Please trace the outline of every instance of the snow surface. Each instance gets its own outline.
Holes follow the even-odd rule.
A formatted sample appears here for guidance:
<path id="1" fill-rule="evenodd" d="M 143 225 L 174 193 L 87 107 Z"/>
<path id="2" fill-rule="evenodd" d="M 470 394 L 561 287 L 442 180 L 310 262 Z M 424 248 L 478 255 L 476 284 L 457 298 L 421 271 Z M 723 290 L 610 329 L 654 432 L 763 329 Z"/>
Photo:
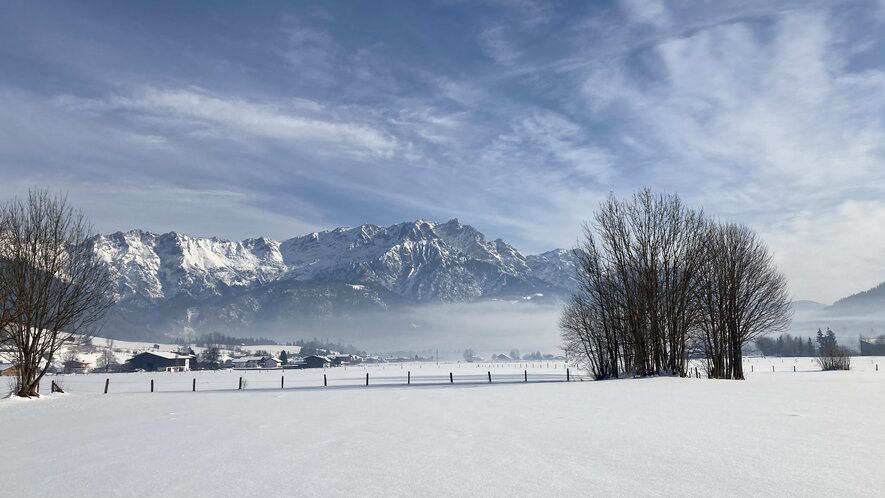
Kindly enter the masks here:
<path id="1" fill-rule="evenodd" d="M 885 359 L 856 358 L 850 372 L 818 372 L 808 359 L 748 359 L 748 381 L 664 378 L 564 383 L 480 383 L 366 387 L 357 384 L 367 371 L 374 378 L 398 376 L 409 370 L 422 375 L 497 375 L 562 375 L 561 364 L 406 364 L 286 372 L 287 385 L 316 384 L 324 372 L 338 388 L 279 389 L 279 372 L 208 372 L 59 376 L 71 394 L 46 396 L 37 400 L 0 400 L 0 436 L 6 455 L 2 496 L 100 495 L 117 496 L 265 496 L 271 489 L 296 495 L 313 494 L 319 489 L 362 496 L 531 496 L 548 495 L 589 496 L 640 495 L 671 496 L 880 496 L 885 486 L 885 426 Z M 159 392 L 147 394 L 147 379 L 155 378 Z M 246 390 L 234 389 L 239 375 L 247 376 Z M 110 395 L 99 394 L 106 377 L 111 379 Z M 198 393 L 188 391 L 193 377 L 197 379 Z"/>

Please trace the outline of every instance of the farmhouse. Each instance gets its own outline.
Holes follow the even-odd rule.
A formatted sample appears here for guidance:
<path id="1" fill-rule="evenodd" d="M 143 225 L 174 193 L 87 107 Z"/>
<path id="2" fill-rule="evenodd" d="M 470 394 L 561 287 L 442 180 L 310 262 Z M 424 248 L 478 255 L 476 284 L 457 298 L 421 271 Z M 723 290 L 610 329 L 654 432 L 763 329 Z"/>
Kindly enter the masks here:
<path id="1" fill-rule="evenodd" d="M 88 373 L 90 366 L 89 362 L 84 362 L 79 360 L 73 359 L 64 362 L 63 367 L 63 372 L 67 374 L 72 373 L 83 374 Z"/>
<path id="2" fill-rule="evenodd" d="M 135 370 L 141 369 L 147 371 L 190 371 L 190 361 L 196 357 L 190 354 L 171 352 L 147 351 L 137 355 L 127 361 L 129 368 Z"/>
<path id="3" fill-rule="evenodd" d="M 282 366 L 282 361 L 278 359 L 271 357 L 264 360 L 263 364 L 263 368 L 281 368 Z"/>
<path id="4" fill-rule="evenodd" d="M 327 367 L 332 365 L 332 361 L 328 357 L 315 355 L 305 357 L 304 362 L 306 368 L 322 368 Z"/>
<path id="5" fill-rule="evenodd" d="M 242 369 L 255 368 L 259 368 L 263 366 L 265 358 L 260 356 L 247 356 L 238 358 L 232 360 L 232 364 L 233 368 Z"/>
<path id="6" fill-rule="evenodd" d="M 18 373 L 18 369 L 14 364 L 8 363 L 0 363 L 0 376 L 16 376 Z"/>
<path id="7" fill-rule="evenodd" d="M 334 366 L 338 366 L 351 364 L 353 361 L 353 355 L 345 354 L 338 354 L 331 357 L 331 360 Z"/>

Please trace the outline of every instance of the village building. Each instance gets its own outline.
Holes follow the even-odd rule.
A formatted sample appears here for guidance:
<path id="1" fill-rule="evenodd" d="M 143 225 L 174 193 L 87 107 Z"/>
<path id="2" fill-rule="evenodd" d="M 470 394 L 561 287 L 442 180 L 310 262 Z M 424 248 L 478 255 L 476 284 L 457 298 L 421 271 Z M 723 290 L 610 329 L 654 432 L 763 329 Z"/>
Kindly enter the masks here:
<path id="1" fill-rule="evenodd" d="M 282 361 L 276 358 L 271 357 L 264 360 L 263 364 L 263 368 L 269 369 L 276 368 L 282 368 Z"/>
<path id="2" fill-rule="evenodd" d="M 190 361 L 196 359 L 194 355 L 182 353 L 170 352 L 148 351 L 137 355 L 127 361 L 129 368 L 134 370 L 157 371 L 190 371 Z"/>
<path id="3" fill-rule="evenodd" d="M 339 354 L 331 357 L 332 364 L 335 366 L 348 365 L 353 363 L 353 356 L 348 354 Z"/>
<path id="4" fill-rule="evenodd" d="M 248 356 L 244 357 L 236 358 L 231 361 L 232 367 L 236 369 L 245 369 L 258 368 L 262 368 L 266 357 L 258 356 Z"/>
<path id="5" fill-rule="evenodd" d="M 18 375 L 18 371 L 17 367 L 13 364 L 9 363 L 0 363 L 0 376 L 14 376 Z"/>
<path id="6" fill-rule="evenodd" d="M 75 360 L 69 360 L 64 362 L 63 367 L 63 372 L 66 374 L 84 374 L 89 373 L 90 363 L 74 359 Z"/>
<path id="7" fill-rule="evenodd" d="M 332 360 L 328 357 L 316 355 L 305 357 L 304 362 L 305 368 L 321 368 L 328 367 L 332 365 Z"/>

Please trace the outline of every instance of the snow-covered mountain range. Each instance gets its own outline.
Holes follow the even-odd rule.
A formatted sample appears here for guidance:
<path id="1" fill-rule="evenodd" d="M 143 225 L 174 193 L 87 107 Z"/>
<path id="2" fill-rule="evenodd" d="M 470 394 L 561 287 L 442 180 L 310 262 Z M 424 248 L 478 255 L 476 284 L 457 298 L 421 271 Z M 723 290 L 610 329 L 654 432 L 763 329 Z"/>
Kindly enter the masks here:
<path id="1" fill-rule="evenodd" d="M 263 238 L 234 241 L 194 237 L 173 232 L 158 234 L 137 230 L 97 236 L 94 242 L 95 253 L 107 264 L 114 279 L 113 291 L 117 304 L 105 323 L 106 330 L 119 337 L 158 338 L 162 336 L 191 336 L 214 331 L 242 335 L 260 334 L 270 327 L 285 327 L 286 323 L 321 316 L 392 310 L 398 307 L 434 303 L 459 303 L 486 300 L 558 299 L 568 294 L 574 286 L 575 259 L 571 251 L 559 249 L 542 254 L 526 256 L 502 240 L 487 241 L 481 232 L 454 219 L 443 224 L 421 220 L 384 227 L 370 225 L 319 232 L 282 241 Z"/>

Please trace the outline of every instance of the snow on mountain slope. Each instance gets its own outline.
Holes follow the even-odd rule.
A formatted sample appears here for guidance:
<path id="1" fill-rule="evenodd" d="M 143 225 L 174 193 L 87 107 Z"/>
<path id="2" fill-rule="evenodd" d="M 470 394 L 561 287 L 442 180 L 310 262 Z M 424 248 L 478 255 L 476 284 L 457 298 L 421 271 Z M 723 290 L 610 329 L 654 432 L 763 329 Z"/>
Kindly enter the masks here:
<path id="1" fill-rule="evenodd" d="M 380 286 L 390 291 L 422 301 L 460 302 L 499 292 L 511 282 L 528 282 L 536 279 L 521 253 L 501 240 L 486 242 L 483 234 L 454 220 L 442 224 L 419 220 L 383 228 L 372 224 L 351 229 L 341 228 L 294 238 L 282 243 L 280 249 L 291 276 L 300 280 L 342 281 L 356 281 Z"/>
<path id="2" fill-rule="evenodd" d="M 383 227 L 369 224 L 314 233 L 280 242 L 265 238 L 230 241 L 174 233 L 158 234 L 137 230 L 97 236 L 93 244 L 97 254 L 107 264 L 115 282 L 114 295 L 118 302 L 110 322 L 120 330 L 135 325 L 160 330 L 166 335 L 197 334 L 210 327 L 236 330 L 300 316 L 346 313 L 350 310 L 387 310 L 404 303 L 457 303 L 488 299 L 517 299 L 524 296 L 565 296 L 573 287 L 574 259 L 569 251 L 559 250 L 527 257 L 501 239 L 488 242 L 481 232 L 454 219 L 443 224 L 420 220 Z"/>
<path id="3" fill-rule="evenodd" d="M 94 244 L 95 250 L 101 259 L 107 263 L 116 283 L 115 296 L 119 299 L 137 296 L 153 300 L 173 297 L 179 294 L 184 294 L 194 297 L 204 297 L 221 294 L 224 287 L 245 286 L 271 281 L 284 273 L 285 269 L 279 250 L 279 242 L 263 238 L 234 242 L 215 239 L 197 238 L 172 232 L 160 235 L 138 230 L 97 236 Z"/>
<path id="4" fill-rule="evenodd" d="M 567 289 L 574 289 L 577 284 L 575 277 L 577 266 L 577 257 L 574 250 L 556 249 L 537 255 L 533 255 L 527 256 L 526 260 L 529 267 L 533 274 L 538 278 L 559 287 Z"/>

